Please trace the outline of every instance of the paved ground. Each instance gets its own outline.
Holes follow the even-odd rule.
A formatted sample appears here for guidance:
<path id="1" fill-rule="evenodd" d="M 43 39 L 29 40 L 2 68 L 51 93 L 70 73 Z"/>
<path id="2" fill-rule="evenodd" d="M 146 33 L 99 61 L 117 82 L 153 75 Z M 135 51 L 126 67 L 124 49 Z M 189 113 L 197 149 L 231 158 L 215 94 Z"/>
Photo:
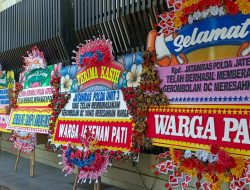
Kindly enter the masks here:
<path id="1" fill-rule="evenodd" d="M 0 152 L 0 184 L 0 190 L 6 190 L 3 188 L 1 186 L 6 186 L 12 190 L 72 190 L 73 183 L 75 175 L 70 175 L 65 178 L 60 169 L 54 168 L 40 163 L 36 163 L 35 172 L 35 177 L 33 178 L 29 177 L 29 160 L 22 157 L 20 157 L 18 168 L 16 173 L 13 172 L 13 169 L 15 162 L 16 157 L 14 155 L 4 152 Z M 85 184 L 83 185 L 78 185 L 77 190 L 93 190 L 93 185 Z M 104 184 L 102 184 L 102 190 L 121 190 L 121 189 Z"/>

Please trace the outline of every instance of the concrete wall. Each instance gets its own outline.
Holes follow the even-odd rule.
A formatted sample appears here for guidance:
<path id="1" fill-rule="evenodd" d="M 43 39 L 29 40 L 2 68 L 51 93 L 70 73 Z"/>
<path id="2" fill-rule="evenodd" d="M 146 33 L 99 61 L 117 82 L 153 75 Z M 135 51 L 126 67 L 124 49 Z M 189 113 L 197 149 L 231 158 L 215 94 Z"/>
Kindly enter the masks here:
<path id="1" fill-rule="evenodd" d="M 154 155 L 150 155 L 142 154 L 140 158 L 140 162 L 137 164 L 136 168 L 132 167 L 132 163 L 124 162 L 125 163 L 120 162 L 114 163 L 112 167 L 109 167 L 108 171 L 109 172 L 102 177 L 102 182 L 125 189 L 130 190 L 140 190 L 144 189 L 143 182 L 145 185 L 147 190 L 158 190 L 165 189 L 164 186 L 166 182 L 167 176 L 161 174 L 157 179 L 154 174 L 154 170 L 152 170 L 152 164 L 156 164 L 156 160 Z M 38 145 L 36 148 L 36 161 L 54 167 L 60 168 L 62 167 L 57 163 L 61 161 L 58 157 L 56 153 L 50 152 L 46 150 L 44 145 Z M 2 133 L 1 144 L 1 150 L 14 154 L 15 154 L 12 147 L 12 143 L 8 141 L 10 134 Z M 22 155 L 23 157 L 27 157 L 27 155 Z M 42 141 L 46 141 L 45 137 Z M 35 171 L 35 173 L 39 173 L 39 171 Z M 188 189 L 192 189 L 191 187 Z M 14 168 L 14 162 L 13 165 Z"/>

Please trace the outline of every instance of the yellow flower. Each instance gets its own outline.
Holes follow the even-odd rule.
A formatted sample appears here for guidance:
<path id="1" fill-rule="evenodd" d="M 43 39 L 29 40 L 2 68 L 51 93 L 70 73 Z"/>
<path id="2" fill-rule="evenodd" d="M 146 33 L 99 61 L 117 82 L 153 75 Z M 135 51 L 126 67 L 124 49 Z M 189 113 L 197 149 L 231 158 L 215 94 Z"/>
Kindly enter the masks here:
<path id="1" fill-rule="evenodd" d="M 213 180 L 211 176 L 207 173 L 203 174 L 203 175 L 206 180 L 207 181 L 212 184 L 213 182 Z"/>
<path id="2" fill-rule="evenodd" d="M 250 14 L 250 2 L 249 2 L 246 0 L 236 0 L 236 4 L 237 3 L 239 8 L 243 15 L 244 14 Z"/>
<path id="3" fill-rule="evenodd" d="M 96 148 L 96 146 L 98 142 L 96 141 L 91 141 L 89 145 L 89 148 L 91 152 L 94 152 Z"/>
<path id="4" fill-rule="evenodd" d="M 188 0 L 183 4 L 182 8 L 188 7 L 194 4 L 196 4 L 201 0 Z"/>
<path id="5" fill-rule="evenodd" d="M 226 183 L 230 182 L 230 176 L 223 175 L 225 174 L 223 173 L 219 174 L 218 175 L 219 180 L 220 178 L 220 182 L 225 182 Z"/>
<path id="6" fill-rule="evenodd" d="M 242 174 L 245 166 L 245 162 L 244 158 L 240 157 L 235 157 L 235 161 L 237 165 L 236 166 L 236 167 L 231 169 L 232 176 L 233 175 L 237 177 L 241 177 Z"/>
<path id="7" fill-rule="evenodd" d="M 175 14 L 176 17 L 181 17 L 183 13 L 181 10 L 179 12 L 178 10 Z"/>
<path id="8" fill-rule="evenodd" d="M 182 23 L 179 17 L 176 17 L 174 20 L 174 24 L 176 29 L 180 28 L 182 25 Z"/>
<path id="9" fill-rule="evenodd" d="M 12 71 L 8 71 L 7 74 L 7 78 L 8 88 L 11 89 L 9 88 L 14 88 L 14 80 L 15 82 L 14 77 L 14 72 Z"/>
<path id="10" fill-rule="evenodd" d="M 220 187 L 221 183 L 219 182 L 215 182 L 217 183 L 212 184 L 212 190 L 220 190 Z"/>
<path id="11" fill-rule="evenodd" d="M 184 173 L 188 174 L 188 175 L 196 177 L 197 175 L 197 173 L 195 169 L 190 169 L 183 167 L 181 167 L 180 170 Z"/>

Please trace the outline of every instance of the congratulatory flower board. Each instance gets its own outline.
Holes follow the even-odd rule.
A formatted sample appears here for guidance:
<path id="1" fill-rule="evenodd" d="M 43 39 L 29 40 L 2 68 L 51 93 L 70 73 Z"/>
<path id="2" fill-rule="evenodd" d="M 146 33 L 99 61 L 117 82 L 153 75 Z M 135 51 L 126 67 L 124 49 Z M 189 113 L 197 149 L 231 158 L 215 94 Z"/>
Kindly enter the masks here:
<path id="1" fill-rule="evenodd" d="M 7 132 L 11 132 L 8 130 L 6 130 L 6 128 L 9 122 L 9 114 L 7 108 L 8 107 L 10 103 L 9 96 L 9 89 L 12 89 L 14 86 L 14 72 L 12 71 L 2 71 L 2 67 L 0 63 L 0 131 Z"/>
<path id="2" fill-rule="evenodd" d="M 192 1 L 166 1 L 173 10 L 160 15 L 159 32 L 153 31 L 149 33 L 148 40 L 148 46 L 151 50 L 155 50 L 157 55 L 156 62 L 159 66 L 157 69 L 162 82 L 160 87 L 169 100 L 170 106 L 158 107 L 153 107 L 149 110 L 147 121 L 148 123 L 147 136 L 152 139 L 153 145 L 186 149 L 209 149 L 210 145 L 216 143 L 220 146 L 227 149 L 230 153 L 245 155 L 250 156 L 249 106 L 250 74 L 250 35 L 249 31 L 250 25 L 250 3 L 245 1 L 203 1 L 204 0 Z M 241 3 L 245 2 L 245 8 Z"/>
<path id="3" fill-rule="evenodd" d="M 135 87 L 139 85 L 140 77 L 142 70 L 142 54 L 140 53 L 126 55 L 119 58 L 115 62 L 112 52 L 112 46 L 110 40 L 96 39 L 80 47 L 75 56 L 76 62 L 71 66 L 67 66 L 61 70 L 61 92 L 71 92 L 71 97 L 59 116 L 56 122 L 56 126 L 52 143 L 59 144 L 65 144 L 69 142 L 80 146 L 82 138 L 88 129 L 94 134 L 100 148 L 108 148 L 114 150 L 121 150 L 128 151 L 131 147 L 133 124 L 129 115 L 125 101 L 123 99 L 121 88 L 131 87 Z"/>
<path id="4" fill-rule="evenodd" d="M 24 65 L 25 70 L 20 74 L 20 82 L 23 86 L 23 90 L 19 92 L 17 103 L 17 107 L 12 109 L 10 118 L 10 122 L 7 128 L 9 129 L 30 132 L 48 134 L 49 125 L 51 114 L 51 108 L 48 107 L 50 100 L 51 102 L 52 90 L 50 83 L 51 77 L 60 74 L 61 64 L 55 65 L 47 66 L 46 61 L 42 52 L 41 52 L 35 45 L 29 53 L 28 51 L 28 56 L 24 57 L 25 67 Z"/>
<path id="5" fill-rule="evenodd" d="M 249 108 L 250 72 L 250 2 L 246 0 L 167 0 L 169 11 L 158 16 L 159 20 L 158 26 L 160 30 L 150 32 L 148 38 L 148 49 L 157 51 L 156 61 L 158 73 L 162 81 L 161 88 L 165 95 L 169 97 L 169 106 L 157 106 L 151 107 L 147 115 L 147 137 L 151 138 L 153 145 L 157 146 L 168 147 L 168 151 L 159 155 L 159 162 L 156 166 L 156 175 L 160 173 L 168 175 L 168 181 L 164 187 L 169 190 L 175 187 L 185 190 L 193 183 L 191 179 L 195 177 L 194 186 L 198 189 L 208 189 L 212 190 L 219 189 L 246 189 L 249 184 L 250 165 L 249 159 L 250 153 Z"/>

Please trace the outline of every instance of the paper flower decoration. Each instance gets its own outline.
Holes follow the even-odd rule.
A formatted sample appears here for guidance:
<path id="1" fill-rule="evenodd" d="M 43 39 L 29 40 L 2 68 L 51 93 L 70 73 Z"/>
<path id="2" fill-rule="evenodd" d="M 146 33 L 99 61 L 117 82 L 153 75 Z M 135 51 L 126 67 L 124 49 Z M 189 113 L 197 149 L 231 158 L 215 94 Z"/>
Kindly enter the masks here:
<path id="1" fill-rule="evenodd" d="M 245 160 L 241 157 L 234 157 L 230 155 L 225 151 L 215 144 L 210 146 L 210 152 L 203 150 L 192 151 L 188 150 L 185 151 L 171 148 L 169 152 L 163 153 L 158 156 L 158 158 L 165 159 L 167 160 L 163 162 L 160 162 L 155 166 L 156 170 L 155 174 L 168 174 L 169 178 L 169 182 L 164 186 L 168 189 L 179 186 L 183 189 L 187 189 L 188 184 L 191 180 L 191 176 L 196 177 L 197 180 L 195 184 L 196 189 L 211 190 L 215 189 L 219 189 L 222 182 L 226 183 L 230 182 L 229 185 L 229 189 L 233 190 L 238 189 L 243 189 L 245 185 L 249 183 L 246 179 L 250 172 L 250 164 L 249 160 Z M 203 177 L 206 181 L 202 183 L 201 180 Z"/>
<path id="2" fill-rule="evenodd" d="M 13 131 L 13 133 L 11 137 L 10 136 L 10 141 L 14 142 L 13 143 L 13 147 L 18 150 L 25 153 L 29 153 L 35 148 L 36 142 L 36 135 L 35 133 L 25 132 L 17 131 Z"/>

